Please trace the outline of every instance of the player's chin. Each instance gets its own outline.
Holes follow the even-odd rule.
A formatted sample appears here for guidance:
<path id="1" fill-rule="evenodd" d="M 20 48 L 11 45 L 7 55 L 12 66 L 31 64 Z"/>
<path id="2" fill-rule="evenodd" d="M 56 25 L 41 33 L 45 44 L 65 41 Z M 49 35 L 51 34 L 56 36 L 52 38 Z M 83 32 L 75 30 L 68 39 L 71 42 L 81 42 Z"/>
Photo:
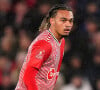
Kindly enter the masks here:
<path id="1" fill-rule="evenodd" d="M 69 36 L 70 32 L 67 32 L 62 35 L 64 36 Z"/>

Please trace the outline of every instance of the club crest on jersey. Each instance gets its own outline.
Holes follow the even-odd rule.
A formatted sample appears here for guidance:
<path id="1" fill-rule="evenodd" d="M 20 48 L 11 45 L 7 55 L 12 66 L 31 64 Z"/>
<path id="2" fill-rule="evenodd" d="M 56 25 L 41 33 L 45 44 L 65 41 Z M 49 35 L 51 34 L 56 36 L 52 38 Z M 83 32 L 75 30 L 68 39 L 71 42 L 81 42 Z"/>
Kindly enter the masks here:
<path id="1" fill-rule="evenodd" d="M 58 77 L 59 72 L 57 72 L 56 73 L 55 68 L 50 68 L 50 71 L 48 71 L 47 78 L 48 80 L 52 79 L 56 74 Z"/>
<path id="2" fill-rule="evenodd" d="M 44 53 L 45 55 L 45 50 L 41 50 L 43 51 L 39 51 L 36 56 L 37 59 L 43 59 Z"/>

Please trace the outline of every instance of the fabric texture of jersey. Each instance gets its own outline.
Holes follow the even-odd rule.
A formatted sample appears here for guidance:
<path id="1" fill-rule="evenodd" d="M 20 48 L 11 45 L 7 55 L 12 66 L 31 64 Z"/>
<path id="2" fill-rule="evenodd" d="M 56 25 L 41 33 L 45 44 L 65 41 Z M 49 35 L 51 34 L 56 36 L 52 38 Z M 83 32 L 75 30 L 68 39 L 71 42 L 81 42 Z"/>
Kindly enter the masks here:
<path id="1" fill-rule="evenodd" d="M 63 37 L 59 43 L 58 41 L 50 31 L 51 30 L 46 30 L 38 36 L 31 44 L 28 50 L 28 52 L 24 62 L 22 68 L 20 72 L 19 79 L 16 87 L 15 90 L 53 90 L 55 84 L 58 76 L 62 60 L 63 56 L 64 50 L 65 41 Z"/>

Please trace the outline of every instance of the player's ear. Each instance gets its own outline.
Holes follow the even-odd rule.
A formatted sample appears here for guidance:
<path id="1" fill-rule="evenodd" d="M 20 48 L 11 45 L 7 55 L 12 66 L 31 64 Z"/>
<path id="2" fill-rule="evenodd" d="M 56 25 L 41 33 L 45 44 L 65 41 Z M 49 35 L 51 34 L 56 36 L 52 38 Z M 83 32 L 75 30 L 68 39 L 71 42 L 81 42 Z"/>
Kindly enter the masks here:
<path id="1" fill-rule="evenodd" d="M 54 24 L 54 18 L 50 18 L 50 23 L 51 25 Z"/>

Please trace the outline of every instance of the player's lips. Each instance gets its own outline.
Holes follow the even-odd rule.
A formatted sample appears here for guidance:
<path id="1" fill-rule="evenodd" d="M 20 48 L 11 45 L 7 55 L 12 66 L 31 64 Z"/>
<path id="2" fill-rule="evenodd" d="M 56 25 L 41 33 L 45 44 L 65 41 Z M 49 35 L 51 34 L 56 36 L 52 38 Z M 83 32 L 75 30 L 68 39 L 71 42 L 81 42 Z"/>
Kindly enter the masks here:
<path id="1" fill-rule="evenodd" d="M 70 29 L 64 29 L 64 32 L 70 32 L 72 30 Z"/>

